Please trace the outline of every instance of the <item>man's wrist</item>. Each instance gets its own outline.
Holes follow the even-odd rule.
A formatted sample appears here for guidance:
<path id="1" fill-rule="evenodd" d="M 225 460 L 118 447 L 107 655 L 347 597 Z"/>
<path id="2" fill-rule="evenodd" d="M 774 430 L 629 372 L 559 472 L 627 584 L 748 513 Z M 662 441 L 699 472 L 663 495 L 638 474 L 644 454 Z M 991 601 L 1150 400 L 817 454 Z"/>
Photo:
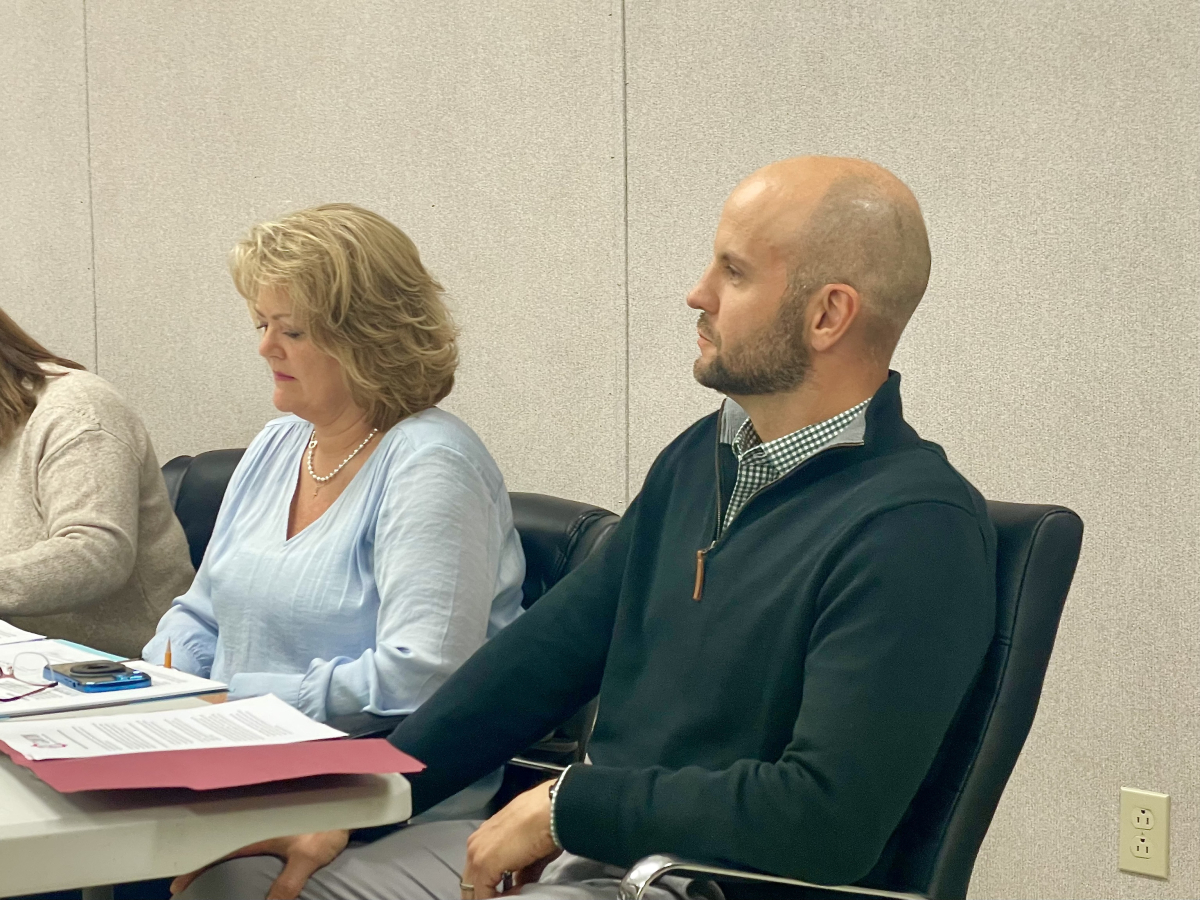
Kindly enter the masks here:
<path id="1" fill-rule="evenodd" d="M 560 775 L 551 787 L 549 792 L 550 808 L 550 831 L 551 837 L 556 847 L 560 849 L 564 849 L 558 834 L 556 815 L 556 803 L 559 791 L 571 767 L 569 765 Z"/>

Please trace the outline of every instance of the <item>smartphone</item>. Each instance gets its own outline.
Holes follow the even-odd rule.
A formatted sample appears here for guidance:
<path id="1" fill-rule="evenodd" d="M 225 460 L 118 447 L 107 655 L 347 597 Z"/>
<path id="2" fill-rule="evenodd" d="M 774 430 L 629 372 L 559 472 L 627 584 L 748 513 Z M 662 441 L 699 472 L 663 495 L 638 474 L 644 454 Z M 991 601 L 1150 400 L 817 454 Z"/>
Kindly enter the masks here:
<path id="1" fill-rule="evenodd" d="M 77 691 L 88 692 L 100 692 L 147 686 L 151 684 L 151 677 L 143 672 L 130 668 L 119 662 L 103 660 L 95 660 L 86 662 L 64 663 L 46 667 L 44 677 L 58 682 Z"/>

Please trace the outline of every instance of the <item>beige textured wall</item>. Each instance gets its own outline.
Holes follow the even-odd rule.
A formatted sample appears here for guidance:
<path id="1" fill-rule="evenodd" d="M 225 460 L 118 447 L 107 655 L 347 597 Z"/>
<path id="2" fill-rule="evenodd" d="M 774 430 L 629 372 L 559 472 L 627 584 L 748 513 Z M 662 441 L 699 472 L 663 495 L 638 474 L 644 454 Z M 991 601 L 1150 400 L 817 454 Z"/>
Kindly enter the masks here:
<path id="1" fill-rule="evenodd" d="M 910 418 L 991 498 L 1067 503 L 1088 523 L 1085 547 L 1036 724 L 978 861 L 973 897 L 1185 897 L 1200 894 L 1200 554 L 1200 391 L 1200 6 L 1193 0 L 1027 0 L 1002 7 L 941 0 L 799 4 L 786 0 L 527 0 L 500 4 L 99 0 L 0 1 L 0 301 L 42 339 L 100 369 L 142 410 L 162 456 L 245 443 L 270 414 L 267 383 L 241 306 L 224 273 L 224 251 L 250 222 L 310 203 L 349 199 L 377 209 L 408 229 L 448 288 L 464 332 L 462 376 L 449 404 L 489 442 L 511 485 L 622 506 L 660 448 L 717 399 L 691 382 L 695 316 L 682 299 L 705 262 L 721 200 L 755 166 L 798 151 L 855 154 L 886 164 L 911 183 L 924 204 L 934 244 L 934 281 L 898 353 Z M 1164 883 L 1116 872 L 1117 790 L 1123 782 L 1173 794 L 1173 877 Z"/>
<path id="2" fill-rule="evenodd" d="M 83 4 L 56 0 L 0 0 L 0 306 L 32 335 L 59 354 L 93 367 L 95 334 L 92 278 L 84 28 Z"/>
<path id="3" fill-rule="evenodd" d="M 156 2 L 110 0 L 87 3 L 99 367 L 142 411 L 162 456 L 245 443 L 272 413 L 265 366 L 255 353 L 255 334 L 225 271 L 225 252 L 253 221 L 319 202 L 353 201 L 377 210 L 407 230 L 447 289 L 462 330 L 462 362 L 455 390 L 445 405 L 478 430 L 505 472 L 510 488 L 550 491 L 619 507 L 624 501 L 624 321 L 620 18 L 609 4 L 585 0 L 564 4 L 487 5 L 467 1 L 434 3 Z"/>

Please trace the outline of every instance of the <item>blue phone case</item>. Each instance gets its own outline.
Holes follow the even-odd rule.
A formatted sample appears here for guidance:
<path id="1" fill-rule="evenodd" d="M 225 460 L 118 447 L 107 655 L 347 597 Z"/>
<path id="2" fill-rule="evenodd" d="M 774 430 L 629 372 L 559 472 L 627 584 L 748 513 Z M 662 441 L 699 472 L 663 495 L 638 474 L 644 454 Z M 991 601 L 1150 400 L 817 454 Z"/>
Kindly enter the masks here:
<path id="1" fill-rule="evenodd" d="M 44 671 L 44 677 L 54 680 L 74 690 L 91 693 L 113 691 L 148 686 L 151 682 L 151 678 L 143 672 L 131 669 L 128 673 L 118 676 L 111 681 L 99 682 L 85 682 L 77 681 L 64 673 L 55 671 L 48 666 Z"/>

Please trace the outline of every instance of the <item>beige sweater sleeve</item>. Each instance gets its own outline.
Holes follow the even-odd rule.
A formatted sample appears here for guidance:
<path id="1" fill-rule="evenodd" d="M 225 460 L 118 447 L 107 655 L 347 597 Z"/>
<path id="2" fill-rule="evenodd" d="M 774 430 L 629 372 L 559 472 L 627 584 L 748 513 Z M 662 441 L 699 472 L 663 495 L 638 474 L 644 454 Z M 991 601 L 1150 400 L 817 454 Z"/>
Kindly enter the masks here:
<path id="1" fill-rule="evenodd" d="M 127 443 L 97 424 L 88 424 L 50 449 L 36 467 L 37 492 L 48 537 L 29 548 L 0 556 L 0 616 L 67 612 L 86 607 L 113 593 L 128 581 L 134 568 L 138 533 L 139 477 L 142 463 L 137 454 Z"/>

